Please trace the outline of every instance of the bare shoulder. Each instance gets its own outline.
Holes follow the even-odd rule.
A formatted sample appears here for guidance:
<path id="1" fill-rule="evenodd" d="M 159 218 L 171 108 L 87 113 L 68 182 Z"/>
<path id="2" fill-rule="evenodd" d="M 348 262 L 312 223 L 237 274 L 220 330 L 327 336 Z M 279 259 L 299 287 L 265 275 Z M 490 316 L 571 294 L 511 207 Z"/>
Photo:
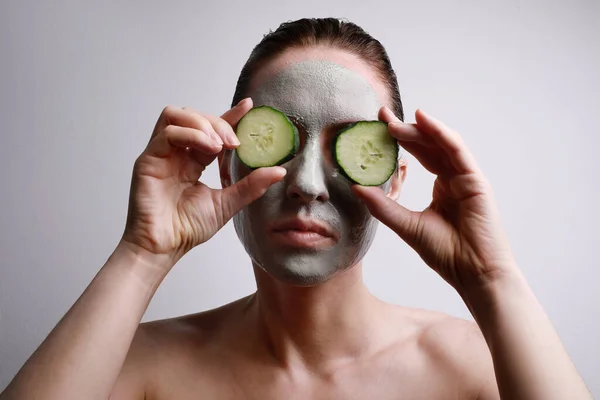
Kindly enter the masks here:
<path id="1" fill-rule="evenodd" d="M 482 399 L 499 399 L 491 355 L 483 334 L 475 322 L 433 311 L 414 308 L 401 307 L 400 313 L 414 324 L 415 338 L 415 343 L 421 353 L 433 363 L 447 371 L 457 379 L 472 388 L 476 393 L 475 398 Z"/>
<path id="2" fill-rule="evenodd" d="M 248 296 L 217 308 L 197 313 L 166 319 L 157 320 L 140 324 L 138 331 L 141 344 L 150 345 L 159 343 L 163 346 L 176 346 L 189 345 L 191 340 L 195 346 L 201 346 L 210 342 L 221 330 L 224 326 L 238 316 L 245 310 L 249 300 Z"/>
<path id="3" fill-rule="evenodd" d="M 219 342 L 220 334 L 226 325 L 238 314 L 244 311 L 248 298 L 244 298 L 218 308 L 194 314 L 148 322 L 140 324 L 135 334 L 122 369 L 114 388 L 111 400 L 130 399 L 144 399 L 146 394 L 157 392 L 156 383 L 164 380 L 171 371 L 175 371 L 186 365 L 189 369 L 201 368 L 201 363 Z M 198 361 L 198 364 L 190 365 L 191 360 Z"/>
<path id="4" fill-rule="evenodd" d="M 422 347 L 430 351 L 438 353 L 441 355 L 478 355 L 489 356 L 485 340 L 479 328 L 475 322 L 433 311 L 418 309 L 409 309 L 404 311 L 419 326 L 419 341 Z"/>

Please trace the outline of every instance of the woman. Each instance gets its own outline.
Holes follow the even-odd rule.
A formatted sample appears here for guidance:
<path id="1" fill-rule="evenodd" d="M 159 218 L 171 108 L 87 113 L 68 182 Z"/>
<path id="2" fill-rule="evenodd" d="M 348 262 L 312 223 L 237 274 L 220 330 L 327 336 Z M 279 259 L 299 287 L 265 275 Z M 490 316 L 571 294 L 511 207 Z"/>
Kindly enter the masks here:
<path id="1" fill-rule="evenodd" d="M 126 228 L 119 245 L 81 297 L 24 366 L 1 397 L 5 399 L 59 398 L 165 399 L 208 398 L 370 398 L 576 399 L 591 398 L 543 311 L 517 267 L 502 229 L 489 185 L 459 135 L 422 111 L 416 111 L 416 124 L 405 124 L 396 78 L 383 47 L 355 25 L 331 18 L 285 23 L 256 46 L 240 76 L 232 108 L 219 117 L 169 106 L 161 113 L 147 148 L 135 162 Z M 210 239 L 232 217 L 239 237 L 252 260 L 258 287 L 256 294 L 208 312 L 138 325 L 153 295 L 168 272 L 186 252 Z M 387 305 L 372 296 L 361 281 L 362 259 L 373 240 L 377 219 L 390 227 L 460 294 L 476 319 L 476 324 L 427 311 Z M 338 172 L 328 150 L 335 132 L 352 121 L 378 119 L 388 123 L 389 133 L 436 177 L 431 205 L 423 212 L 411 212 L 396 203 L 407 170 L 401 159 L 395 174 L 378 189 L 353 185 Z M 278 167 L 247 170 L 232 150 L 239 146 L 234 130 L 237 123 L 252 107 L 269 104 L 291 116 L 300 131 L 301 147 L 296 157 Z M 211 190 L 198 181 L 205 167 L 218 158 L 223 190 Z"/>

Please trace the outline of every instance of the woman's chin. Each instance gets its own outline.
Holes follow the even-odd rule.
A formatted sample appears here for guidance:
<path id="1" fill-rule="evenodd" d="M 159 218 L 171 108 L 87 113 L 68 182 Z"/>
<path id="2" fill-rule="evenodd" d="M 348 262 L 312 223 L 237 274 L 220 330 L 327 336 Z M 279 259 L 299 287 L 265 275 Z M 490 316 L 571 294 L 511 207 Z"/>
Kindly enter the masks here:
<path id="1" fill-rule="evenodd" d="M 294 286 L 306 287 L 319 285 L 327 281 L 340 272 L 348 269 L 357 263 L 357 257 L 350 257 L 346 260 L 335 252 L 327 251 L 320 251 L 301 249 L 296 249 L 285 251 L 280 250 L 276 252 L 271 252 L 266 256 L 253 258 L 253 264 L 278 281 Z"/>

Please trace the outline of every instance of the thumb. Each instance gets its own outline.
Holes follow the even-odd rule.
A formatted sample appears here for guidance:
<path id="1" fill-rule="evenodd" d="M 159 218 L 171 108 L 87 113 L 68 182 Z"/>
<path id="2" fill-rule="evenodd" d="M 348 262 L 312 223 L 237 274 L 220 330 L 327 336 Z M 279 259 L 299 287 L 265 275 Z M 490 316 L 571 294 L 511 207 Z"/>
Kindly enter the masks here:
<path id="1" fill-rule="evenodd" d="M 239 103 L 223 114 L 222 113 L 221 118 L 225 120 L 234 130 L 240 120 L 253 106 L 253 102 L 251 98 L 245 98 L 239 102 Z"/>
<path id="2" fill-rule="evenodd" d="M 286 169 L 282 167 L 270 167 L 268 168 L 260 168 L 254 171 L 238 182 L 219 191 L 221 194 L 221 198 L 223 221 L 225 223 L 244 207 L 252 202 L 262 196 L 271 185 L 281 180 L 286 174 Z"/>
<path id="3" fill-rule="evenodd" d="M 388 197 L 384 194 L 383 190 L 377 187 L 367 187 L 353 184 L 352 189 L 355 195 L 361 199 L 366 205 L 372 215 L 391 229 L 407 243 L 412 246 L 416 242 L 416 238 L 418 234 L 418 223 L 420 213 L 409 210 Z"/>

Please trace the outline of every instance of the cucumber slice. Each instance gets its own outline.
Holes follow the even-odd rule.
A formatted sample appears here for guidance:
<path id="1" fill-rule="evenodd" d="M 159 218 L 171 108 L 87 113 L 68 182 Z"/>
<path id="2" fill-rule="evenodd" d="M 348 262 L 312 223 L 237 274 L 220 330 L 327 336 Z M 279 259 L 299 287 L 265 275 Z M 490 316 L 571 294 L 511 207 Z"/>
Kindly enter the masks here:
<path id="1" fill-rule="evenodd" d="M 252 169 L 280 165 L 295 156 L 299 145 L 299 137 L 297 128 L 286 115 L 274 108 L 267 106 L 261 106 L 251 109 L 237 124 L 236 134 L 241 144 L 236 149 L 237 156 L 246 166 Z"/>
<path id="2" fill-rule="evenodd" d="M 339 132 L 333 144 L 333 156 L 340 168 L 341 173 L 355 183 L 365 186 L 377 186 L 386 182 L 396 170 L 399 149 L 396 139 L 389 135 L 387 124 L 380 121 L 359 121 L 347 127 Z"/>

